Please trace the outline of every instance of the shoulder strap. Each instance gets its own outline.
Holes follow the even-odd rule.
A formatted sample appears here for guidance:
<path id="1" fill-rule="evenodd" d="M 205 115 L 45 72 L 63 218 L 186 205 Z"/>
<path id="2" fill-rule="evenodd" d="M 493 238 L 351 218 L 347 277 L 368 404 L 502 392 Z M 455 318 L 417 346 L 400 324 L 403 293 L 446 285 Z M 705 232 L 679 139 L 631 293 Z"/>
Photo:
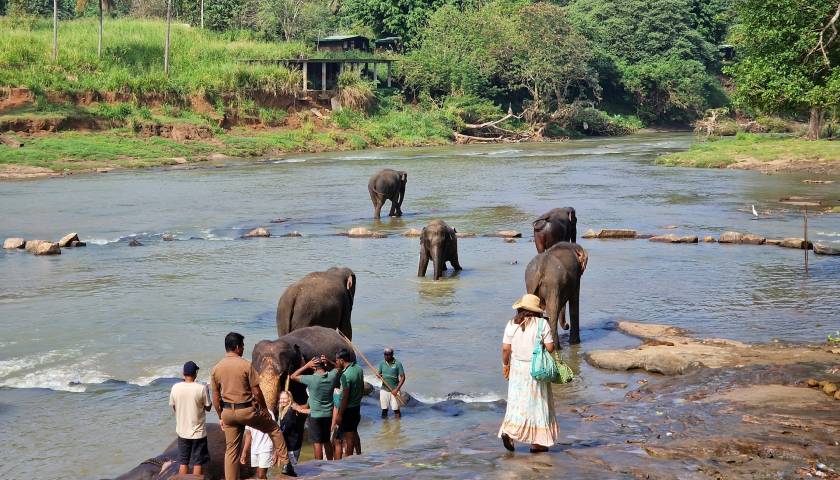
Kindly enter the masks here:
<path id="1" fill-rule="evenodd" d="M 534 349 L 537 350 L 540 345 L 541 336 L 543 320 L 541 317 L 536 317 L 538 318 L 537 322 L 538 326 L 538 329 L 536 334 L 535 339 Z"/>

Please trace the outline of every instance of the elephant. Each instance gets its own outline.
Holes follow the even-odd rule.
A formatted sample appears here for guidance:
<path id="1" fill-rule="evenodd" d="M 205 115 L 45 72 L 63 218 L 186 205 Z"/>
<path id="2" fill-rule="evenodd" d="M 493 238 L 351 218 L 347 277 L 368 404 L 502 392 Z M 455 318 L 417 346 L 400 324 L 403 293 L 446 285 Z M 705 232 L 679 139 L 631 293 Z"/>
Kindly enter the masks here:
<path id="1" fill-rule="evenodd" d="M 534 240 L 537 252 L 541 253 L 555 244 L 559 242 L 565 242 L 576 243 L 576 222 L 577 222 L 575 209 L 571 207 L 565 207 L 563 208 L 555 208 L 545 213 L 533 222 Z"/>
<path id="2" fill-rule="evenodd" d="M 437 219 L 430 222 L 422 231 L 420 237 L 420 257 L 418 271 L 418 276 L 424 277 L 430 260 L 434 263 L 434 280 L 438 280 L 446 268 L 446 262 L 448 261 L 456 271 L 463 270 L 458 259 L 457 246 L 457 231 L 453 228 L 448 226 L 444 221 Z"/>
<path id="3" fill-rule="evenodd" d="M 336 353 L 343 348 L 349 350 L 355 359 L 352 346 L 336 330 L 319 326 L 302 327 L 275 340 L 262 340 L 255 345 L 252 351 L 252 364 L 259 374 L 261 389 L 265 398 L 266 404 L 276 411 L 277 399 L 280 390 L 285 388 L 288 376 L 301 366 L 304 361 L 316 356 L 324 355 L 334 361 Z M 288 382 L 294 401 L 304 406 L 307 402 L 306 387 L 296 382 Z"/>
<path id="4" fill-rule="evenodd" d="M 379 219 L 381 215 L 381 210 L 386 200 L 391 200 L 391 208 L 388 216 L 402 216 L 401 206 L 404 199 L 407 176 L 406 171 L 398 171 L 391 169 L 384 169 L 372 176 L 369 181 L 368 185 L 368 189 L 375 211 L 375 218 Z"/>
<path id="5" fill-rule="evenodd" d="M 344 267 L 333 267 L 323 272 L 312 272 L 288 287 L 279 299 L 276 316 L 278 336 L 283 336 L 299 328 L 316 325 L 340 330 L 343 334 L 352 340 L 351 316 L 356 287 L 356 276 L 351 269 Z"/>
<path id="6" fill-rule="evenodd" d="M 525 272 L 525 278 L 527 293 L 535 294 L 540 298 L 549 319 L 549 323 L 555 343 L 559 341 L 557 330 L 557 324 L 559 319 L 563 330 L 570 328 L 566 322 L 565 307 L 569 303 L 571 327 L 569 338 L 570 344 L 580 344 L 579 325 L 579 306 L 580 282 L 588 261 L 588 254 L 579 244 L 561 242 L 538 254 L 529 262 Z"/>
<path id="7" fill-rule="evenodd" d="M 179 466 L 178 462 L 179 454 L 176 438 L 162 454 L 144 461 L 131 470 L 119 476 L 114 480 L 166 480 L 177 476 Z M 218 423 L 206 423 L 210 462 L 204 466 L 203 475 L 206 480 L 224 480 L 225 436 Z M 247 465 L 242 465 L 240 471 L 243 478 L 249 478 L 254 475 L 254 470 Z M 199 477 L 186 476 L 191 479 Z"/>

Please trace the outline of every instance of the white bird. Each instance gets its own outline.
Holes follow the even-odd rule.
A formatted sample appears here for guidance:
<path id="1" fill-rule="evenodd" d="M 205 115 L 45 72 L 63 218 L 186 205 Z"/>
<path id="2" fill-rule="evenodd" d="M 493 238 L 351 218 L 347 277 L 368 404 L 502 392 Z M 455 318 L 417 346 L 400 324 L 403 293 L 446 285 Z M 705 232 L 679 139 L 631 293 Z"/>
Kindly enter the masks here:
<path id="1" fill-rule="evenodd" d="M 752 213 L 756 219 L 759 218 L 759 214 L 758 213 L 756 210 L 754 205 L 751 205 Z"/>

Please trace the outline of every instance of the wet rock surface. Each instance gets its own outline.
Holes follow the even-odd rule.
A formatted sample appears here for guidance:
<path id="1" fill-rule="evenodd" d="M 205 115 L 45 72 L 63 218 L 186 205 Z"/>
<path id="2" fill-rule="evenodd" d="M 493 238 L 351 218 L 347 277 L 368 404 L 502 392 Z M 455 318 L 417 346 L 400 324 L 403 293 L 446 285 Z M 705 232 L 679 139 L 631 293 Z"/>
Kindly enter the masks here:
<path id="1" fill-rule="evenodd" d="M 830 347 L 823 345 L 787 345 L 783 344 L 753 345 L 726 339 L 696 339 L 688 337 L 684 332 L 669 326 L 621 321 L 618 325 L 618 330 L 643 339 L 643 344 L 634 349 L 622 350 L 592 350 L 586 356 L 587 361 L 595 367 L 613 370 L 624 370 L 641 369 L 651 372 L 667 375 L 681 375 L 695 369 L 706 367 L 713 368 L 734 367 L 748 365 L 801 363 L 814 362 L 840 362 L 840 355 L 831 352 Z"/>
<path id="2" fill-rule="evenodd" d="M 266 229 L 262 227 L 257 228 L 253 229 L 246 233 L 241 236 L 244 238 L 250 238 L 267 237 L 271 236 L 270 232 Z"/>
<path id="3" fill-rule="evenodd" d="M 26 242 L 23 238 L 16 237 L 12 237 L 14 238 L 9 238 L 5 239 L 3 246 L 4 249 L 24 249 Z"/>

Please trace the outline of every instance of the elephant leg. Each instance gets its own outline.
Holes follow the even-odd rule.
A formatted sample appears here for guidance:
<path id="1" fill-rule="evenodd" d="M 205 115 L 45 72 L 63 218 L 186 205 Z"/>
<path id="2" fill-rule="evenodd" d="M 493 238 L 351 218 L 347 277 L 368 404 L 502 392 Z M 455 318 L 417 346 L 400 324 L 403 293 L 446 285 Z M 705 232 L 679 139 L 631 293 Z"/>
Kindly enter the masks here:
<path id="1" fill-rule="evenodd" d="M 457 251 L 454 251 L 452 255 L 450 262 L 455 271 L 459 271 L 463 269 L 462 268 L 459 262 Z"/>
<path id="2" fill-rule="evenodd" d="M 389 212 L 389 216 L 392 217 L 396 216 L 397 207 L 396 206 L 396 202 L 395 198 L 390 200 L 391 204 L 390 210 Z"/>
<path id="3" fill-rule="evenodd" d="M 427 251 L 425 247 L 421 244 L 419 265 L 418 268 L 418 277 L 425 277 L 427 269 L 430 258 Z"/>
<path id="4" fill-rule="evenodd" d="M 377 219 L 381 218 L 381 210 L 384 204 L 384 201 L 377 199 L 374 204 L 375 214 L 375 218 Z"/>
<path id="5" fill-rule="evenodd" d="M 579 301 L 580 285 L 579 282 L 575 286 L 569 301 L 570 319 L 571 326 L 569 340 L 570 344 L 578 344 L 582 341 L 580 340 L 579 321 Z"/>
<path id="6" fill-rule="evenodd" d="M 445 269 L 445 260 L 442 254 L 433 250 L 431 255 L 434 268 L 434 280 L 438 280 L 442 275 L 442 274 Z"/>
<path id="7" fill-rule="evenodd" d="M 338 328 L 338 330 L 350 340 L 352 340 L 351 307 L 347 307 L 343 313 Z"/>

